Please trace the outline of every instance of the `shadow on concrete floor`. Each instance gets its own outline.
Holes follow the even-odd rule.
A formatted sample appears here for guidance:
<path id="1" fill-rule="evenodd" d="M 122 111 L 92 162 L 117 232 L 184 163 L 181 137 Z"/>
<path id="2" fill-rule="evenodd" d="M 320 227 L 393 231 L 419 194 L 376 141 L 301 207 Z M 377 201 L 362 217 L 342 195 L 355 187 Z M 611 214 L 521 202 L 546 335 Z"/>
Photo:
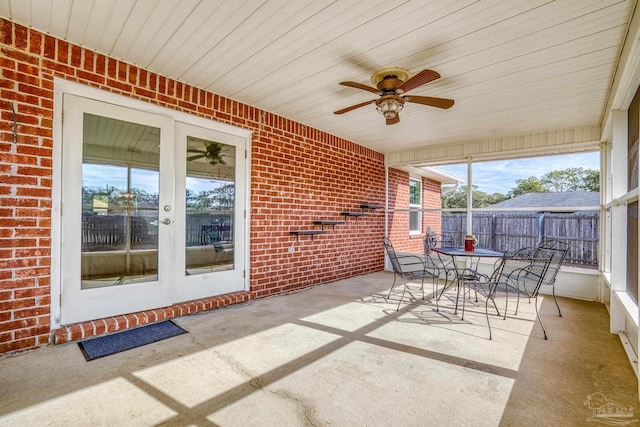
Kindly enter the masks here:
<path id="1" fill-rule="evenodd" d="M 496 426 L 585 425 L 592 412 L 584 403 L 588 396 L 598 391 L 625 407 L 639 408 L 636 378 L 617 336 L 608 333 L 608 313 L 602 304 L 560 298 L 563 317 L 558 317 L 552 298 L 544 297 L 539 307 L 550 340 L 544 340 L 532 304 L 522 304 L 517 317 L 510 312 L 506 320 L 491 315 L 494 339 L 489 341 L 483 302 L 468 301 L 464 320 L 454 314 L 455 294 L 451 290 L 441 299 L 439 312 L 429 295 L 422 301 L 418 285 L 412 285 L 399 311 L 395 311 L 401 288 L 386 297 L 393 279 L 390 273 L 377 272 L 285 295 L 176 319 L 190 333 L 87 363 L 75 343 L 51 347 L 0 360 L 0 425 L 93 425 L 300 426 L 446 426 L 457 425 Z"/>

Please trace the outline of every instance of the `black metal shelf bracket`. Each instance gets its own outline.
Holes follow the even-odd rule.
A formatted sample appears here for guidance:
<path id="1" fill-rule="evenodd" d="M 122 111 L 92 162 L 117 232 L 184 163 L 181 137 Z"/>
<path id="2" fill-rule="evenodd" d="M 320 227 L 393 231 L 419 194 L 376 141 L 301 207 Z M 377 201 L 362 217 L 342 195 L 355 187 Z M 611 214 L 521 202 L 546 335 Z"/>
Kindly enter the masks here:
<path id="1" fill-rule="evenodd" d="M 385 207 L 380 205 L 366 204 L 362 204 L 361 203 L 360 208 L 364 210 L 364 209 L 375 210 L 380 209 L 384 209 Z"/>
<path id="2" fill-rule="evenodd" d="M 289 232 L 291 233 L 289 234 L 297 236 L 296 237 L 296 241 L 299 241 L 299 237 L 304 235 L 308 235 L 312 237 L 311 238 L 312 242 L 315 235 L 326 234 L 326 231 L 322 230 L 293 230 Z"/>
<path id="3" fill-rule="evenodd" d="M 341 212 L 340 215 L 347 217 L 354 217 L 357 221 L 358 217 L 367 216 L 370 214 L 363 212 Z"/>
<path id="4" fill-rule="evenodd" d="M 327 220 L 316 220 L 312 222 L 315 225 L 319 225 L 321 226 L 323 231 L 325 226 L 332 226 L 332 229 L 335 230 L 335 225 L 340 225 L 345 224 L 345 221 Z"/>

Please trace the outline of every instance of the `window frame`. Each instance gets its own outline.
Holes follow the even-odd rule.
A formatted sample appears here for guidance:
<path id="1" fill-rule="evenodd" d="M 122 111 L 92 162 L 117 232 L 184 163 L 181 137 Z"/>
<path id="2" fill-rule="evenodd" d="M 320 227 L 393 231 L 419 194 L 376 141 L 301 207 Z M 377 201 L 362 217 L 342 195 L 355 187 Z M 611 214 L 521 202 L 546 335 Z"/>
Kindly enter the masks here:
<path id="1" fill-rule="evenodd" d="M 423 183 L 421 178 L 417 177 L 409 176 L 409 196 L 408 200 L 409 204 L 409 221 L 408 226 L 409 230 L 409 234 L 422 234 L 422 221 L 423 199 Z M 419 199 L 419 203 L 412 203 L 413 194 L 412 193 L 412 183 L 418 183 L 418 191 L 417 195 Z M 412 229 L 412 215 L 417 215 L 417 219 L 418 229 Z"/>

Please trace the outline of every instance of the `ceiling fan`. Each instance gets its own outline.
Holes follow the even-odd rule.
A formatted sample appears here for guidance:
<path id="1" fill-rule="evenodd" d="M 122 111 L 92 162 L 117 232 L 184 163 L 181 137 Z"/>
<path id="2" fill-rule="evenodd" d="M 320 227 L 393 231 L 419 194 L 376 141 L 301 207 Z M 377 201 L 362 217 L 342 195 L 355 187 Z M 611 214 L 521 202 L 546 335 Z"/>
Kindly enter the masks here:
<path id="1" fill-rule="evenodd" d="M 204 158 L 208 161 L 207 162 L 214 166 L 218 164 L 226 165 L 226 161 L 224 160 L 222 152 L 223 144 L 215 142 L 208 142 L 204 144 L 204 149 L 200 149 L 189 147 L 187 150 L 188 153 L 196 153 L 198 154 L 193 154 L 187 157 L 187 161 L 192 161 Z"/>
<path id="2" fill-rule="evenodd" d="M 441 77 L 436 71 L 425 69 L 410 77 L 410 71 L 400 68 L 388 68 L 374 72 L 371 78 L 372 83 L 377 87 L 372 87 L 352 81 L 339 82 L 342 85 L 364 90 L 377 94 L 380 98 L 357 104 L 334 112 L 334 114 L 342 114 L 372 103 L 376 104 L 377 111 L 385 116 L 387 126 L 400 122 L 399 113 L 403 108 L 405 101 L 445 109 L 451 108 L 455 101 L 451 99 L 420 96 L 403 95 L 407 92 Z"/>

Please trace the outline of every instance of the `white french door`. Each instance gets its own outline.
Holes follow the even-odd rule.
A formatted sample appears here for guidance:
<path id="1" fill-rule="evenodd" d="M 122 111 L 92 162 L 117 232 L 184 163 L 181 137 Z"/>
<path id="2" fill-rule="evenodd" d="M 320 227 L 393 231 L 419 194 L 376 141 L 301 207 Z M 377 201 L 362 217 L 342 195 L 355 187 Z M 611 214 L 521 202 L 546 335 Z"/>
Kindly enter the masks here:
<path id="1" fill-rule="evenodd" d="M 60 246 L 61 272 L 61 325 L 166 306 L 182 301 L 231 292 L 244 289 L 245 190 L 244 169 L 246 139 L 212 129 L 179 122 L 172 117 L 137 110 L 65 93 L 63 100 L 61 228 Z"/>
<path id="2" fill-rule="evenodd" d="M 174 302 L 183 301 L 240 290 L 244 279 L 244 255 L 245 248 L 244 205 L 246 185 L 242 171 L 245 158 L 244 138 L 231 136 L 214 130 L 178 122 L 176 126 L 176 192 L 177 208 L 175 216 L 176 226 L 175 246 L 176 250 L 176 282 L 181 284 L 174 288 Z"/>

